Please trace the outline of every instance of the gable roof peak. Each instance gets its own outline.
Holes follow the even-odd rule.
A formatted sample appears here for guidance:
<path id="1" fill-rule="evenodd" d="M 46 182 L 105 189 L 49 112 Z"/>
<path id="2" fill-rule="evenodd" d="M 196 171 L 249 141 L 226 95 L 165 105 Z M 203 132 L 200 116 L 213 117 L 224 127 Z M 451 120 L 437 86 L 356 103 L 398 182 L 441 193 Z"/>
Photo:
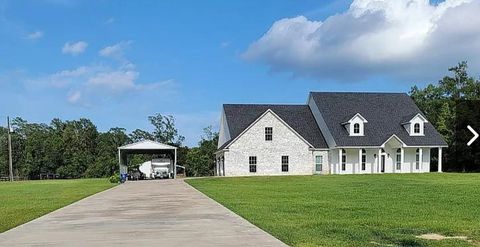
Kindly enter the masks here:
<path id="1" fill-rule="evenodd" d="M 269 110 L 279 117 L 315 148 L 326 148 L 327 146 L 326 142 L 320 130 L 308 105 L 304 104 L 292 105 L 268 104 L 224 104 L 223 108 L 231 137 L 231 139 L 222 145 L 219 149 L 223 148 L 262 115 Z"/>
<path id="2" fill-rule="evenodd" d="M 352 122 L 356 117 L 357 119 L 357 117 L 361 119 L 363 123 L 368 123 L 368 122 L 365 117 L 364 117 L 359 113 L 357 113 L 347 121 L 343 122 L 342 125 L 348 124 Z"/>
<path id="3" fill-rule="evenodd" d="M 428 123 L 428 121 L 425 116 L 422 115 L 424 114 L 418 113 L 414 114 L 411 114 L 405 117 L 404 118 L 401 124 L 403 125 L 408 124 L 414 119 L 418 117 L 419 118 L 425 123 Z"/>

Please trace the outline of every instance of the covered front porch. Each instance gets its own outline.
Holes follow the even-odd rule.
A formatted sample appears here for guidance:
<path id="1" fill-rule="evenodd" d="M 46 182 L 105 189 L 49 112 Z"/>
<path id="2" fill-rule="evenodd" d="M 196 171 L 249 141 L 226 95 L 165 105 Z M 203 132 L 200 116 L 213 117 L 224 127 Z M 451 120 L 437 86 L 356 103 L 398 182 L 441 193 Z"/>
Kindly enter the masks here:
<path id="1" fill-rule="evenodd" d="M 331 161 L 330 174 L 360 174 L 383 173 L 417 173 L 430 172 L 431 159 L 430 158 L 432 150 L 438 150 L 438 166 L 437 171 L 442 173 L 442 147 L 428 146 L 422 146 L 414 147 L 405 145 L 399 138 L 394 135 L 379 147 L 348 147 L 338 148 L 331 150 Z"/>

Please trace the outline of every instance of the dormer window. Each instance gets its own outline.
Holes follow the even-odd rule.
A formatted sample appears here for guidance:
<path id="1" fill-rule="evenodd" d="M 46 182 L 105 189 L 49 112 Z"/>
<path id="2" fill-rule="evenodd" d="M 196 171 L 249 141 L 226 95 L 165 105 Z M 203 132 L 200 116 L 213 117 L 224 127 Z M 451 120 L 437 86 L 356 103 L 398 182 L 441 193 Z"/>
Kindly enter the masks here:
<path id="1" fill-rule="evenodd" d="M 342 123 L 349 134 L 351 136 L 364 136 L 364 129 L 365 123 L 369 122 L 363 117 L 363 116 L 358 113 L 352 117 L 352 118 L 347 121 L 343 123 Z"/>
<path id="2" fill-rule="evenodd" d="M 405 122 L 402 123 L 402 124 L 407 132 L 412 136 L 424 136 L 424 129 L 425 123 L 429 123 L 428 122 L 424 116 L 419 113 L 413 116 L 407 117 L 406 116 Z"/>
<path id="3" fill-rule="evenodd" d="M 414 132 L 412 133 L 416 134 L 420 134 L 420 124 L 419 123 L 415 123 L 414 126 Z"/>
<path id="4" fill-rule="evenodd" d="M 360 134 L 360 124 L 359 123 L 355 123 L 354 126 L 354 132 L 352 133 L 356 134 Z"/>

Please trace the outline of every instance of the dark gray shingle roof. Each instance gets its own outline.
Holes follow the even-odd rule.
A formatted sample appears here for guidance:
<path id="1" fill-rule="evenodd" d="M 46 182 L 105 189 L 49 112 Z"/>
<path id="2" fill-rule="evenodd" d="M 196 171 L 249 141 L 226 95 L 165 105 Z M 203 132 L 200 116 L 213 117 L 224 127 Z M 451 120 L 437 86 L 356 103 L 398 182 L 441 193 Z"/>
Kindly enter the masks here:
<path id="1" fill-rule="evenodd" d="M 440 145 L 447 145 L 441 136 L 430 123 L 425 123 L 425 136 L 410 136 L 401 123 L 419 113 L 424 116 L 411 98 L 407 94 L 401 93 L 335 93 L 313 92 L 311 94 L 319 109 L 338 147 L 339 146 L 379 146 L 394 134 L 409 146 Z M 357 114 L 355 113 L 360 113 L 369 122 L 365 124 L 365 136 L 349 136 L 345 128 L 341 123 Z"/>
<path id="2" fill-rule="evenodd" d="M 231 140 L 233 140 L 259 117 L 269 109 L 270 109 L 307 141 L 316 148 L 326 148 L 328 147 L 308 105 L 279 105 L 257 104 L 224 104 L 223 107 L 225 112 L 226 120 L 228 124 Z M 219 149 L 222 149 L 229 144 L 230 141 L 222 145 Z"/>

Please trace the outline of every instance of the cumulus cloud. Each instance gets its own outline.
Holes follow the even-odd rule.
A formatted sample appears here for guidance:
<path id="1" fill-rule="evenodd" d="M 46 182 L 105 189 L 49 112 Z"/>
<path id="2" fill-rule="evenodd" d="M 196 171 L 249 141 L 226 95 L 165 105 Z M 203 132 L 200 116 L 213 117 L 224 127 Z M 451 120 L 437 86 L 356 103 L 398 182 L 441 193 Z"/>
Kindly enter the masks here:
<path id="1" fill-rule="evenodd" d="M 123 41 L 118 43 L 104 48 L 99 51 L 99 55 L 105 57 L 113 58 L 118 59 L 123 59 L 125 49 L 129 47 L 131 43 L 131 41 Z"/>
<path id="2" fill-rule="evenodd" d="M 43 87 L 54 88 L 60 90 L 65 90 L 67 93 L 67 101 L 72 104 L 77 104 L 83 106 L 89 106 L 94 104 L 93 102 L 101 98 L 121 97 L 123 95 L 138 92 L 145 92 L 158 90 L 167 92 L 171 92 L 175 85 L 175 81 L 171 79 L 148 83 L 141 83 L 138 79 L 140 74 L 132 64 L 129 66 L 119 66 L 115 67 L 104 65 L 98 65 L 82 66 L 69 70 L 63 70 L 44 76 L 27 80 L 29 87 Z"/>
<path id="3" fill-rule="evenodd" d="M 48 74 L 34 76 L 30 76 L 22 72 L 15 75 L 16 81 L 22 83 L 24 88 L 41 92 L 47 91 L 62 95 L 65 101 L 71 104 L 86 107 L 90 107 L 114 100 L 122 101 L 128 98 L 143 97 L 150 97 L 158 99 L 156 100 L 166 99 L 175 94 L 177 84 L 175 80 L 169 79 L 146 82 L 141 80 L 140 73 L 136 68 L 135 64 L 124 58 L 122 53 L 121 60 L 113 59 L 114 60 L 107 59 L 103 61 L 61 70 Z M 0 83 L 4 81 L 0 72 Z"/>
<path id="4" fill-rule="evenodd" d="M 79 41 L 77 42 L 71 43 L 69 42 L 65 43 L 62 49 L 62 53 L 65 54 L 69 54 L 75 56 L 80 54 L 84 52 L 86 49 L 88 45 L 89 44 L 83 41 Z"/>
<path id="5" fill-rule="evenodd" d="M 35 31 L 26 35 L 25 38 L 31 40 L 36 40 L 42 38 L 44 35 L 45 34 L 41 31 L 37 31 L 39 30 Z"/>
<path id="6" fill-rule="evenodd" d="M 303 16 L 278 20 L 271 27 L 261 38 L 251 44 L 242 55 L 244 59 L 266 63 L 273 71 L 288 71 L 297 76 L 309 76 L 317 79 L 357 80 L 375 76 L 391 76 L 396 78 L 412 80 L 433 80 L 444 74 L 447 68 L 463 60 L 468 60 L 471 68 L 480 67 L 480 1 L 466 0 L 448 0 L 434 5 L 427 0 L 355 0 L 345 12 L 328 17 L 324 21 L 310 20 Z"/>

